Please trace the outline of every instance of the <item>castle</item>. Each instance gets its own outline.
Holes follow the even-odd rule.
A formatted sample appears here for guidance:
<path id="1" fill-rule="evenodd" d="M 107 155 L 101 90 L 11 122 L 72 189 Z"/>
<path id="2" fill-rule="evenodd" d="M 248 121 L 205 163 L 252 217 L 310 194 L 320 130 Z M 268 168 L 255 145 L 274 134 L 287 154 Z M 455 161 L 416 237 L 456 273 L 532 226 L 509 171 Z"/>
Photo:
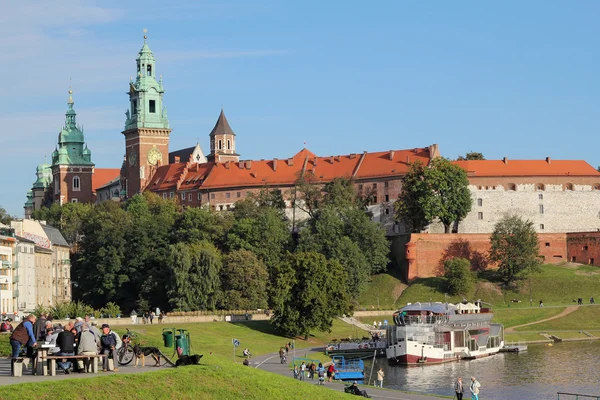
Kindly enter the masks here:
<path id="1" fill-rule="evenodd" d="M 136 59 L 136 79 L 129 82 L 129 103 L 123 133 L 125 139 L 124 160 L 120 168 L 95 169 L 90 150 L 86 146 L 82 128 L 77 125 L 73 99 L 70 90 L 64 129 L 59 133 L 57 147 L 52 156 L 52 163 L 37 166 L 37 176 L 24 207 L 26 219 L 35 210 L 53 203 L 116 201 L 124 200 L 144 191 L 151 191 L 165 198 L 177 199 L 183 206 L 208 207 L 215 210 L 229 210 L 239 200 L 266 187 L 282 191 L 291 217 L 303 218 L 292 199 L 298 178 L 309 176 L 316 183 L 326 183 L 337 177 L 351 178 L 357 191 L 369 194 L 373 202 L 369 207 L 375 221 L 382 223 L 390 236 L 407 233 L 402 225 L 395 222 L 393 204 L 402 188 L 402 178 L 412 163 L 418 160 L 427 165 L 432 159 L 441 155 L 437 145 L 408 149 L 343 155 L 317 156 L 307 149 L 301 149 L 295 155 L 269 160 L 242 160 L 236 147 L 236 135 L 222 110 L 210 135 L 210 152 L 206 157 L 199 144 L 185 149 L 169 152 L 171 130 L 165 105 L 162 76 L 157 80 L 156 61 L 144 35 L 144 43 Z M 594 231 L 600 228 L 600 173 L 585 161 L 545 160 L 504 160 L 455 161 L 467 172 L 473 201 L 472 211 L 453 231 L 460 233 L 490 233 L 497 221 L 509 210 L 533 221 L 538 233 Z M 430 233 L 444 232 L 442 225 L 434 222 L 427 228 Z"/>

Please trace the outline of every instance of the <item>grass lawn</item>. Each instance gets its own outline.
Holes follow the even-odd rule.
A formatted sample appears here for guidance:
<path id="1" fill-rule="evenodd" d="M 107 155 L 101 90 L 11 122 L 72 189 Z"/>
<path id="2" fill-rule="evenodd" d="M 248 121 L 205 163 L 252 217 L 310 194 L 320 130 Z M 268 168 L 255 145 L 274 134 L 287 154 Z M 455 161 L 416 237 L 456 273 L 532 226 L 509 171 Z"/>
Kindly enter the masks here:
<path id="1" fill-rule="evenodd" d="M 525 333 L 519 332 L 513 333 L 505 333 L 505 337 L 504 340 L 506 344 L 515 344 L 519 343 L 537 341 L 544 340 L 548 340 L 547 338 L 536 332 Z"/>
<path id="2" fill-rule="evenodd" d="M 517 328 L 517 331 L 522 332 L 530 331 L 543 332 L 569 330 L 600 330 L 600 305 L 598 306 L 589 306 L 581 307 L 577 310 L 561 318 L 549 321 L 520 328 Z"/>
<path id="3" fill-rule="evenodd" d="M 385 273 L 372 276 L 372 280 L 369 286 L 369 290 L 365 291 L 358 299 L 359 309 L 364 309 L 371 310 L 373 307 L 381 309 L 394 309 L 397 299 L 400 295 L 401 291 L 408 286 L 395 276 Z"/>
<path id="4" fill-rule="evenodd" d="M 537 308 L 517 309 L 513 308 L 497 309 L 494 310 L 494 317 L 493 322 L 502 323 L 506 329 L 507 328 L 520 325 L 539 320 L 541 320 L 552 317 L 559 314 L 564 311 L 565 307 L 548 308 L 544 307 L 545 308 Z"/>
<path id="5" fill-rule="evenodd" d="M 219 357 L 205 356 L 202 360 L 202 365 L 137 374 L 123 374 L 87 379 L 79 379 L 12 385 L 3 392 L 2 398 L 25 400 L 55 399 L 66 396 L 72 400 L 83 399 L 87 400 L 100 399 L 216 399 L 296 399 L 300 398 L 321 399 L 346 399 L 348 395 L 315 385 L 306 384 L 296 380 L 237 364 Z"/>

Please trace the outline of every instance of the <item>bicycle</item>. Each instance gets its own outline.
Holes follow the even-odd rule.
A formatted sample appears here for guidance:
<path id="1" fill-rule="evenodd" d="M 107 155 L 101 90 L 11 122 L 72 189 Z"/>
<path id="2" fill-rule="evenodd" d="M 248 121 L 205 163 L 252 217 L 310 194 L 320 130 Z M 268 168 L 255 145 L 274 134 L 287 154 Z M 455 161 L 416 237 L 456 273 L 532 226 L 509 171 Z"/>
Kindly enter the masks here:
<path id="1" fill-rule="evenodd" d="M 118 360 L 119 365 L 129 365 L 134 358 L 134 352 L 133 348 L 132 339 L 138 338 L 135 332 L 131 331 L 126 327 L 126 333 L 122 337 L 122 341 L 123 343 L 121 347 L 117 352 Z"/>

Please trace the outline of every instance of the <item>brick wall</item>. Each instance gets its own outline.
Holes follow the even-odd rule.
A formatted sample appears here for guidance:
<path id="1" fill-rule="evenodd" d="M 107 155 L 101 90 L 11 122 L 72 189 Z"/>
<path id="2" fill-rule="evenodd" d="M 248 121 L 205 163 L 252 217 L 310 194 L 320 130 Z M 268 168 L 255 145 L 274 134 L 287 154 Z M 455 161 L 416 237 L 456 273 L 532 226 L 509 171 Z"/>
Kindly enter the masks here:
<path id="1" fill-rule="evenodd" d="M 568 261 L 592 265 L 600 266 L 600 232 L 597 231 L 593 232 L 567 233 L 567 255 Z"/>
<path id="2" fill-rule="evenodd" d="M 448 248 L 454 243 L 460 240 L 469 242 L 471 254 L 478 254 L 486 256 L 490 248 L 489 234 L 412 234 L 410 241 L 406 244 L 407 274 L 408 281 L 420 277 L 430 277 L 439 275 L 439 267 L 440 261 Z M 567 260 L 567 235 L 563 233 L 555 233 L 551 234 L 538 234 L 540 246 L 540 253 L 544 258 L 544 262 L 558 262 Z"/>

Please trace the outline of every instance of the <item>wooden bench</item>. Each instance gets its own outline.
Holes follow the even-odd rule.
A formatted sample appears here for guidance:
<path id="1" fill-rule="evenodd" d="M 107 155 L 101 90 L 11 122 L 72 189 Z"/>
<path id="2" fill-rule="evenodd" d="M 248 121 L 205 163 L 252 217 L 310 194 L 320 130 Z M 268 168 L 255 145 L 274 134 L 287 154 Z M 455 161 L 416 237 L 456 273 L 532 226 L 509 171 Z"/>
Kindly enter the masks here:
<path id="1" fill-rule="evenodd" d="M 61 360 L 65 359 L 69 360 L 74 359 L 91 359 L 92 371 L 94 373 L 98 373 L 98 363 L 96 359 L 104 358 L 107 355 L 101 354 L 97 354 L 95 355 L 77 355 L 67 356 L 63 355 L 57 356 L 47 356 L 42 358 L 42 361 L 48 360 L 49 374 L 51 376 L 56 376 L 56 360 Z M 84 368 L 86 367 L 84 362 Z"/>

